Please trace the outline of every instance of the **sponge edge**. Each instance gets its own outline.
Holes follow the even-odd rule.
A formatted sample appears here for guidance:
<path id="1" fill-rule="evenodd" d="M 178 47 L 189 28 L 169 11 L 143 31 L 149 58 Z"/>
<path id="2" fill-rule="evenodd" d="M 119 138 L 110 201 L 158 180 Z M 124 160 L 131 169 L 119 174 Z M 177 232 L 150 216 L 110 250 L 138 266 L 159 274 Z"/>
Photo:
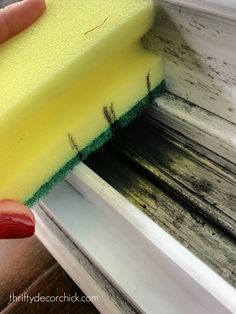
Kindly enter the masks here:
<path id="1" fill-rule="evenodd" d="M 130 122 L 141 114 L 142 110 L 150 104 L 150 98 L 155 98 L 161 94 L 165 89 L 164 79 L 158 86 L 151 91 L 151 95 L 149 94 L 141 100 L 129 111 L 125 114 L 116 122 L 105 131 L 96 138 L 87 146 L 73 158 L 70 160 L 60 169 L 45 183 L 37 190 L 35 194 L 26 201 L 25 200 L 25 205 L 29 206 L 33 206 L 39 199 L 47 195 L 50 190 L 57 184 L 63 180 L 69 171 L 73 169 L 80 161 L 84 161 L 90 154 L 98 150 L 109 140 L 115 135 L 116 129 L 119 129 L 121 127 L 126 127 Z"/>
<path id="2" fill-rule="evenodd" d="M 144 50 L 138 42 L 151 25 L 153 18 L 153 7 L 151 1 L 139 0 L 120 0 L 111 4 L 111 0 L 91 1 L 84 6 L 84 1 L 72 0 L 68 3 L 64 0 L 59 1 L 49 0 L 47 15 L 30 30 L 0 48 L 0 60 L 6 59 L 0 67 L 3 72 L 4 79 L 0 84 L 1 91 L 0 110 L 0 151 L 6 152 L 0 156 L 1 177 L 0 182 L 0 198 L 11 198 L 25 202 L 30 206 L 49 190 L 54 184 L 63 179 L 66 173 L 80 160 L 84 160 L 90 153 L 99 148 L 111 137 L 116 125 L 124 126 L 134 118 L 150 97 L 150 91 L 160 92 L 163 77 L 161 59 Z M 41 47 L 44 38 L 49 48 Z M 62 12 L 66 17 L 62 24 L 60 18 Z M 26 77 L 22 81 L 22 72 L 26 70 Z M 75 11 L 80 12 L 81 16 L 73 15 Z M 83 30 L 73 32 L 76 27 Z M 97 13 L 92 15 L 91 8 Z M 55 35 L 60 42 L 55 42 Z M 10 84 L 15 84 L 14 90 Z M 41 58 L 37 58 L 40 52 Z"/>

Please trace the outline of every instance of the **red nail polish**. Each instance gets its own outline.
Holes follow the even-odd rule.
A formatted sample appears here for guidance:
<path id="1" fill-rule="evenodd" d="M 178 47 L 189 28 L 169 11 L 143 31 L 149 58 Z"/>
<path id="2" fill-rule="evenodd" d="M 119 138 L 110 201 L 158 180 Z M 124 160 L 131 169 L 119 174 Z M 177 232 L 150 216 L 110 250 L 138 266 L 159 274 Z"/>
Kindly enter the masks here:
<path id="1" fill-rule="evenodd" d="M 0 214 L 0 239 L 9 239 L 24 238 L 32 236 L 34 234 L 35 228 L 34 222 L 29 216 L 21 214 L 14 213 L 2 213 L 4 214 Z"/>

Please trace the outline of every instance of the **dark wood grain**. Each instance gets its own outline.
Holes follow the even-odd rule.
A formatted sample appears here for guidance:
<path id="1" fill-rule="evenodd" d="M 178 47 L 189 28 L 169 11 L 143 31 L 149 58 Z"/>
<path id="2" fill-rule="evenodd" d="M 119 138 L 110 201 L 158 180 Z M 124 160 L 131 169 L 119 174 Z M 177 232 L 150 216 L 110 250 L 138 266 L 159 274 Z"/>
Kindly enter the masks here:
<path id="1" fill-rule="evenodd" d="M 0 311 L 8 304 L 9 300 L 9 295 L 14 292 L 17 296 L 21 293 L 33 282 L 46 271 L 56 263 L 52 256 L 48 252 L 39 241 L 36 237 L 33 237 L 28 239 L 14 240 L 1 240 L 0 243 Z"/>
<path id="2" fill-rule="evenodd" d="M 1 240 L 0 245 L 0 312 L 3 313 L 75 313 L 98 313 L 95 307 L 89 302 L 84 303 L 80 302 L 35 302 L 31 304 L 28 302 L 18 302 L 10 300 L 10 295 L 19 296 L 26 294 L 32 297 L 39 294 L 43 296 L 59 296 L 64 294 L 68 296 L 70 295 L 85 296 L 79 288 L 62 269 L 41 243 L 35 236 L 31 238 L 20 240 Z"/>
<path id="3" fill-rule="evenodd" d="M 57 263 L 41 276 L 27 289 L 23 292 L 31 297 L 39 295 L 47 297 L 48 296 L 54 296 L 54 297 L 66 295 L 67 296 L 75 296 L 81 297 L 85 295 L 83 293 L 76 285 L 61 268 Z M 87 302 L 71 302 L 67 301 L 63 302 L 32 302 L 32 304 L 25 302 L 19 301 L 15 301 L 5 308 L 2 313 L 12 313 L 10 314 L 19 313 L 80 313 L 85 314 L 90 313 L 92 314 L 99 313 L 96 309 L 91 303 Z"/>

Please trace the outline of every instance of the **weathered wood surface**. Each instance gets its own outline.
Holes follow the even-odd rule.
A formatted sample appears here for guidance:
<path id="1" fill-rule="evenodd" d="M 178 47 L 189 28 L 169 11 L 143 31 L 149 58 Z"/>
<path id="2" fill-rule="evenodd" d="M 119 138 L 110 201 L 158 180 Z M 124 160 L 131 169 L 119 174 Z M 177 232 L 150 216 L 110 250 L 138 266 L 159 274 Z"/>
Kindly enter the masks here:
<path id="1" fill-rule="evenodd" d="M 182 142 L 189 145 L 195 150 L 217 163 L 232 173 L 236 174 L 236 126 L 232 123 L 196 105 L 166 91 L 164 94 L 158 97 L 146 113 L 146 117 L 155 125 L 161 125 L 167 132 L 172 133 Z"/>
<path id="2" fill-rule="evenodd" d="M 220 0 L 204 0 L 204 2 L 201 0 L 161 0 L 164 1 L 170 4 L 178 5 L 185 8 L 185 7 L 200 12 L 210 13 L 211 14 L 229 19 L 235 19 L 236 17 L 236 4 L 235 0 L 226 0 L 228 1 Z"/>
<path id="3" fill-rule="evenodd" d="M 193 154 L 188 155 L 188 150 L 182 149 L 176 143 L 168 141 L 163 134 L 159 134 L 150 126 L 145 125 L 144 121 L 137 121 L 115 137 L 113 141 L 102 150 L 89 158 L 86 163 L 105 180 L 137 206 L 147 215 L 161 226 L 227 280 L 236 286 L 236 273 L 235 269 L 236 261 L 235 239 L 229 234 L 228 230 L 235 232 L 235 226 L 234 222 L 235 216 L 234 208 L 235 200 L 235 195 L 232 190 L 231 182 L 218 172 L 217 167 L 210 170 L 208 161 L 203 158 Z M 216 225 L 222 217 L 220 224 L 224 221 L 223 228 Z M 227 209 L 225 213 L 221 206 Z M 149 127 L 151 132 L 146 133 Z M 179 184 L 180 189 L 176 190 Z M 171 181 L 176 183 L 171 185 Z"/>
<path id="4" fill-rule="evenodd" d="M 236 178 L 229 174 L 227 174 L 214 164 L 205 158 L 192 151 L 174 139 L 167 135 L 162 134 L 161 130 L 142 120 L 137 120 L 127 129 L 120 132 L 113 142 L 113 147 L 141 168 L 150 176 L 154 177 L 174 195 L 183 200 L 191 207 L 195 207 L 203 214 L 224 228 L 236 237 L 236 212 L 235 208 L 236 200 Z"/>
<path id="5" fill-rule="evenodd" d="M 162 0 L 156 2 L 156 19 L 154 27 L 145 38 L 144 42 L 146 47 L 155 52 L 163 54 L 165 77 L 168 90 L 177 95 L 200 106 L 205 109 L 236 124 L 236 53 L 236 17 L 235 10 L 231 10 L 227 7 L 228 17 L 225 17 L 208 13 L 211 6 L 213 13 L 216 6 L 216 1 L 211 1 L 211 5 L 204 5 L 202 1 L 200 6 L 200 1 L 186 1 L 172 0 L 170 1 Z M 218 7 L 218 12 L 225 12 L 224 7 L 228 5 L 221 0 L 221 8 Z M 198 8 L 201 7 L 201 11 L 195 9 L 194 4 L 198 4 Z M 230 12 L 235 14 L 231 17 Z M 185 2 L 184 6 L 181 2 Z"/>

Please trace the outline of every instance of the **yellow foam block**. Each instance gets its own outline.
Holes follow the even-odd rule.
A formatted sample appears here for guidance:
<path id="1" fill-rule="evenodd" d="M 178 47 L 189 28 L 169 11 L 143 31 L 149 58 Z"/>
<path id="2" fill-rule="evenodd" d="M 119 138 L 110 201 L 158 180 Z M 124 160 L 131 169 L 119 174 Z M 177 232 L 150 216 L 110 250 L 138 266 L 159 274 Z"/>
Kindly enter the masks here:
<path id="1" fill-rule="evenodd" d="M 141 46 L 140 39 L 152 25 L 154 12 L 152 2 L 148 0 L 69 0 L 47 0 L 47 12 L 30 28 L 0 46 L 0 199 L 8 198 L 31 203 L 44 193 L 80 160 L 85 158 L 90 152 L 98 148 L 110 137 L 117 123 L 124 124 L 135 115 L 139 104 L 144 104 L 145 96 L 162 83 L 163 77 L 160 57 L 150 53 Z"/>

